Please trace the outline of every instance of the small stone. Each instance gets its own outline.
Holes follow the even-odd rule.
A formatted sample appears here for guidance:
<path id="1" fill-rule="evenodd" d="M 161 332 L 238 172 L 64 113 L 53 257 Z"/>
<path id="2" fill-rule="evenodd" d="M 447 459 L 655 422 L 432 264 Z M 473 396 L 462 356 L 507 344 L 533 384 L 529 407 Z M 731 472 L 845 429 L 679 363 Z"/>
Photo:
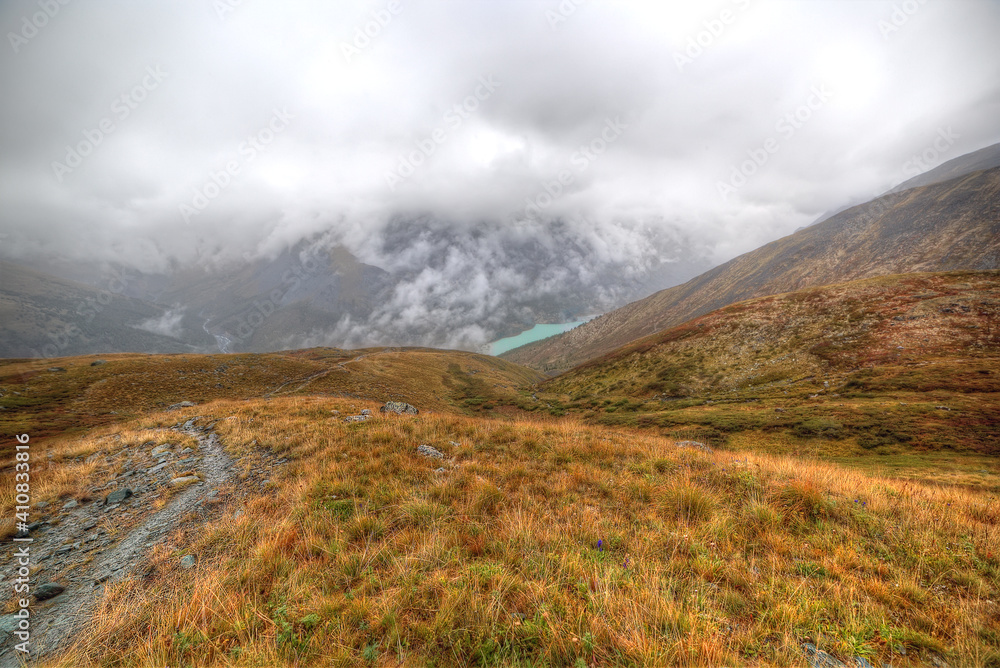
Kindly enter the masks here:
<path id="1" fill-rule="evenodd" d="M 50 504 L 47 502 L 43 501 L 35 504 L 35 508 L 38 509 L 42 509 L 47 508 Z"/>
<path id="2" fill-rule="evenodd" d="M 354 422 L 360 422 L 369 420 L 372 417 L 369 415 L 352 415 L 354 416 L 349 416 L 345 418 L 345 422 L 351 423 Z"/>
<path id="3" fill-rule="evenodd" d="M 186 447 L 180 451 L 180 454 L 183 455 L 193 452 L 193 449 L 189 447 Z"/>
<path id="4" fill-rule="evenodd" d="M 65 591 L 65 587 L 55 583 L 45 583 L 36 588 L 34 592 L 34 595 L 37 601 L 43 601 L 48 600 L 57 596 Z"/>
<path id="5" fill-rule="evenodd" d="M 244 514 L 242 510 L 238 510 L 234 512 L 233 519 L 238 519 Z"/>
<path id="6" fill-rule="evenodd" d="M 442 467 L 440 467 L 434 471 L 436 472 L 434 473 L 439 474 L 445 473 L 447 472 L 446 468 Z"/>
<path id="7" fill-rule="evenodd" d="M 461 447 L 460 444 L 460 443 L 453 441 L 449 441 L 449 444 L 454 447 Z"/>
<path id="8" fill-rule="evenodd" d="M 196 559 L 194 555 L 187 555 L 180 560 L 180 567 L 187 569 L 193 568 L 196 564 Z"/>
<path id="9" fill-rule="evenodd" d="M 71 499 L 71 500 L 64 504 L 62 508 L 62 509 L 66 510 L 74 508 L 78 506 L 79 504 L 77 500 L 73 499 Z"/>
<path id="10" fill-rule="evenodd" d="M 419 411 L 413 406 L 407 403 L 391 401 L 385 404 L 380 408 L 380 412 L 385 413 L 408 414 L 418 414 Z"/>
<path id="11" fill-rule="evenodd" d="M 184 401 L 168 406 L 166 410 L 170 411 L 195 406 L 196 404 L 192 402 L 188 401 Z"/>
<path id="12" fill-rule="evenodd" d="M 218 496 L 218 492 L 217 490 L 213 490 L 208 493 L 208 498 L 214 498 Z"/>
<path id="13" fill-rule="evenodd" d="M 705 452 L 711 453 L 713 452 L 712 448 L 703 443 L 687 440 L 689 441 L 683 441 L 675 442 L 675 446 L 683 448 L 690 447 L 694 448 L 699 449 Z"/>
<path id="14" fill-rule="evenodd" d="M 151 474 L 155 473 L 161 470 L 167 466 L 167 463 L 161 463 L 154 466 L 146 470 L 146 474 Z"/>
<path id="15" fill-rule="evenodd" d="M 422 455 L 427 457 L 438 458 L 443 458 L 446 456 L 444 454 L 432 447 L 425 444 L 421 444 L 417 449 L 418 453 Z"/>
<path id="16" fill-rule="evenodd" d="M 176 486 L 180 486 L 199 481 L 199 477 L 191 475 L 193 476 L 183 476 L 175 478 L 170 481 L 170 484 Z"/>
<path id="17" fill-rule="evenodd" d="M 117 505 L 133 495 L 133 491 L 128 488 L 123 488 L 111 493 L 106 497 L 104 502 L 106 506 Z"/>
<path id="18" fill-rule="evenodd" d="M 360 413 L 361 415 L 368 416 L 372 415 L 372 413 L 370 409 L 363 409 Z"/>
<path id="19" fill-rule="evenodd" d="M 103 360 L 100 359 L 93 361 L 90 366 L 95 367 L 93 366 L 98 366 L 103 365 L 107 363 L 106 360 Z"/>
<path id="20" fill-rule="evenodd" d="M 170 452 L 170 444 L 164 444 L 159 446 L 158 446 L 151 451 L 151 456 L 155 458 Z"/>

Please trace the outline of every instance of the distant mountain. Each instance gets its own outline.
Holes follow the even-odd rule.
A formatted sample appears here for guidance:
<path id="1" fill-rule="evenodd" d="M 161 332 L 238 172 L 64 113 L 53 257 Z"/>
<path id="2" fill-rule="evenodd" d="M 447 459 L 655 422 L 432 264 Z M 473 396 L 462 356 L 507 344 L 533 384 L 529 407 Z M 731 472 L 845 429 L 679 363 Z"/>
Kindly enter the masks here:
<path id="1" fill-rule="evenodd" d="M 124 282 L 113 280 L 102 289 L 63 279 L 8 261 L 0 262 L 0 357 L 52 357 L 113 351 L 130 352 L 189 352 L 198 349 L 179 338 L 157 330 L 164 330 L 163 320 L 168 311 L 163 307 L 124 295 Z"/>
<path id="2" fill-rule="evenodd" d="M 678 286 L 664 290 L 599 317 L 567 333 L 509 351 L 503 358 L 549 372 L 567 369 L 633 341 L 737 301 L 755 297 L 874 276 L 924 271 L 1000 269 L 1000 168 L 996 167 L 943 182 L 904 189 L 852 208 L 736 258 Z M 993 150 L 965 156 L 938 168 L 941 175 L 979 164 L 997 152 Z"/>
<path id="3" fill-rule="evenodd" d="M 894 187 L 889 192 L 901 192 L 908 189 L 941 183 L 975 172 L 1000 167 L 1000 144 L 995 144 L 948 161 L 937 167 L 916 176 Z"/>

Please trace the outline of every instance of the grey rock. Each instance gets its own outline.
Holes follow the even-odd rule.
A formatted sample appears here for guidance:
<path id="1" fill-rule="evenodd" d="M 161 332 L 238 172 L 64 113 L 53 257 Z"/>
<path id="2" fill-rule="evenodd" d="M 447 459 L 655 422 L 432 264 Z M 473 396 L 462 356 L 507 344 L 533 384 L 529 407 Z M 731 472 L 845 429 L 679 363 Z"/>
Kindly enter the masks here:
<path id="1" fill-rule="evenodd" d="M 407 403 L 391 401 L 388 402 L 380 408 L 380 412 L 384 413 L 407 414 L 418 414 L 419 411 L 413 406 Z"/>
<path id="2" fill-rule="evenodd" d="M 196 476 L 180 476 L 182 477 L 175 478 L 170 481 L 170 484 L 173 485 L 178 486 L 199 481 L 199 478 Z"/>
<path id="3" fill-rule="evenodd" d="M 893 652 L 894 652 L 904 656 L 908 653 L 904 645 L 896 643 L 898 644 L 893 644 L 891 648 Z"/>
<path id="4" fill-rule="evenodd" d="M 189 447 L 186 447 L 180 451 L 180 454 L 183 455 L 193 452 L 193 449 Z"/>
<path id="5" fill-rule="evenodd" d="M 188 401 L 184 401 L 168 406 L 166 410 L 170 411 L 195 406 L 196 404 L 192 402 Z"/>
<path id="6" fill-rule="evenodd" d="M 53 551 L 56 555 L 68 553 L 74 549 L 73 545 L 65 545 Z"/>
<path id="7" fill-rule="evenodd" d="M 50 504 L 47 502 L 42 501 L 35 504 L 35 508 L 38 509 L 42 509 L 47 508 Z"/>
<path id="8" fill-rule="evenodd" d="M 803 643 L 802 646 L 806 653 L 807 659 L 811 668 L 848 668 L 845 664 L 824 651 L 819 649 L 814 645 L 810 643 Z"/>
<path id="9" fill-rule="evenodd" d="M 447 471 L 447 469 L 443 467 L 439 467 L 439 468 L 435 470 L 435 473 L 439 474 L 448 472 Z"/>
<path id="10" fill-rule="evenodd" d="M 163 469 L 167 466 L 167 463 L 160 463 L 146 470 L 146 474 L 152 474 L 157 472 Z"/>
<path id="11" fill-rule="evenodd" d="M 712 448 L 703 443 L 688 440 L 686 441 L 681 441 L 675 442 L 675 446 L 683 448 L 695 448 L 703 451 L 709 453 L 713 452 Z"/>
<path id="12" fill-rule="evenodd" d="M 875 668 L 866 658 L 858 656 L 853 658 L 852 662 L 856 668 Z"/>
<path id="13" fill-rule="evenodd" d="M 98 366 L 103 365 L 107 363 L 106 360 L 103 360 L 100 359 L 93 361 L 90 366 L 95 367 L 93 366 Z"/>
<path id="14" fill-rule="evenodd" d="M 208 498 L 214 498 L 218 496 L 218 490 L 213 490 L 208 493 Z"/>
<path id="15" fill-rule="evenodd" d="M 6 639 L 6 636 L 18 629 L 21 618 L 14 614 L 10 614 L 6 615 L 0 616 L 0 640 Z"/>
<path id="16" fill-rule="evenodd" d="M 43 601 L 48 600 L 57 596 L 65 591 L 65 587 L 55 583 L 45 583 L 36 588 L 34 592 L 34 595 L 37 601 Z"/>
<path id="17" fill-rule="evenodd" d="M 424 456 L 429 457 L 443 459 L 445 455 L 431 446 L 425 444 L 421 444 L 417 449 L 418 453 Z"/>
<path id="18" fill-rule="evenodd" d="M 193 568 L 196 564 L 196 559 L 194 555 L 187 555 L 180 560 L 180 567 L 187 569 Z"/>
<path id="19" fill-rule="evenodd" d="M 244 514 L 242 510 L 241 509 L 234 511 L 233 519 L 238 519 Z"/>
<path id="20" fill-rule="evenodd" d="M 66 368 L 60 367 L 51 367 L 47 370 L 50 372 L 64 372 Z"/>
<path id="21" fill-rule="evenodd" d="M 128 488 L 123 488 L 111 493 L 106 497 L 104 502 L 106 506 L 117 505 L 133 495 L 133 491 Z"/>
<path id="22" fill-rule="evenodd" d="M 356 415 L 352 416 L 345 417 L 345 422 L 351 423 L 354 422 L 361 422 L 369 420 L 372 417 L 369 415 Z"/>
<path id="23" fill-rule="evenodd" d="M 158 446 L 151 451 L 151 456 L 155 458 L 166 453 L 170 453 L 170 444 L 165 444 Z"/>
<path id="24" fill-rule="evenodd" d="M 368 416 L 372 415 L 372 413 L 370 409 L 364 409 L 359 413 L 362 415 Z"/>
<path id="25" fill-rule="evenodd" d="M 65 510 L 74 508 L 78 506 L 80 504 L 74 499 L 72 499 L 68 501 L 68 502 L 64 504 L 62 508 Z"/>

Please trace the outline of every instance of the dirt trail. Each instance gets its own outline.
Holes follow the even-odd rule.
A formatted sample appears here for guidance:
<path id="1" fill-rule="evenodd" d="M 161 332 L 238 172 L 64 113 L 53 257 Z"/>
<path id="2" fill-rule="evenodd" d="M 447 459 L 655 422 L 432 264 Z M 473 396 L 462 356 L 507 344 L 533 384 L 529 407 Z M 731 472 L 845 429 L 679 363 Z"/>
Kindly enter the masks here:
<path id="1" fill-rule="evenodd" d="M 51 600 L 33 604 L 30 633 L 31 662 L 66 650 L 86 627 L 106 586 L 135 572 L 151 548 L 178 526 L 183 517 L 217 494 L 216 489 L 234 479 L 234 463 L 225 452 L 216 434 L 208 427 L 195 427 L 193 418 L 171 430 L 196 437 L 200 444 L 194 464 L 185 464 L 185 468 L 196 470 L 202 481 L 192 485 L 176 495 L 161 509 L 152 513 L 138 526 L 116 543 L 101 548 L 91 561 L 60 582 L 66 590 Z M 97 533 L 83 537 L 96 523 L 67 522 L 47 530 L 46 540 L 37 539 L 32 548 L 32 564 L 36 563 L 36 553 L 43 562 L 43 572 L 50 571 L 40 580 L 32 582 L 33 589 L 43 582 L 58 578 L 62 573 L 52 572 L 53 564 L 44 562 L 58 552 L 54 545 L 61 540 L 83 539 L 75 544 L 80 552 L 81 542 L 95 542 L 99 540 Z M 4 638 L 0 661 L 0 668 L 22 666 L 22 654 L 14 650 L 15 637 Z M 148 500 L 155 488 L 130 499 L 133 507 Z M 104 515 L 108 509 L 98 510 L 94 502 L 90 517 L 96 511 Z"/>

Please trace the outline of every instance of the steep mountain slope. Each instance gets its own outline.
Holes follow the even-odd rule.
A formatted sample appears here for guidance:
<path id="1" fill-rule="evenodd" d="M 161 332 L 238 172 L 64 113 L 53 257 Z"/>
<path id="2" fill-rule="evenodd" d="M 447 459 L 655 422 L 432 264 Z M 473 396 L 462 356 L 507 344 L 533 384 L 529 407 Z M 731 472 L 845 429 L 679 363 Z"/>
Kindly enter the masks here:
<path id="1" fill-rule="evenodd" d="M 503 358 L 546 371 L 566 369 L 611 351 L 627 343 L 721 307 L 748 298 L 873 276 L 920 271 L 984 270 L 1000 268 L 1000 168 L 993 168 L 939 183 L 890 194 L 842 212 L 822 222 L 744 254 L 685 283 L 660 292 L 595 319 L 567 333 L 504 353 Z"/>
<path id="2" fill-rule="evenodd" d="M 50 357 L 118 350 L 125 352 L 187 352 L 195 348 L 180 339 L 150 330 L 165 315 L 166 309 L 146 301 L 125 296 L 123 285 L 114 283 L 107 289 L 99 289 L 59 278 L 25 266 L 0 260 L 0 357 Z"/>
<path id="3" fill-rule="evenodd" d="M 1000 452 L 1000 272 L 951 272 L 879 277 L 740 302 L 635 342 L 546 382 L 539 393 L 545 401 L 561 400 L 603 422 L 677 428 L 679 424 L 698 430 L 697 437 L 726 441 L 734 434 L 749 430 L 785 432 L 788 439 L 814 437 L 843 442 L 845 447 L 901 446 L 920 450 L 961 449 L 996 455 Z"/>

